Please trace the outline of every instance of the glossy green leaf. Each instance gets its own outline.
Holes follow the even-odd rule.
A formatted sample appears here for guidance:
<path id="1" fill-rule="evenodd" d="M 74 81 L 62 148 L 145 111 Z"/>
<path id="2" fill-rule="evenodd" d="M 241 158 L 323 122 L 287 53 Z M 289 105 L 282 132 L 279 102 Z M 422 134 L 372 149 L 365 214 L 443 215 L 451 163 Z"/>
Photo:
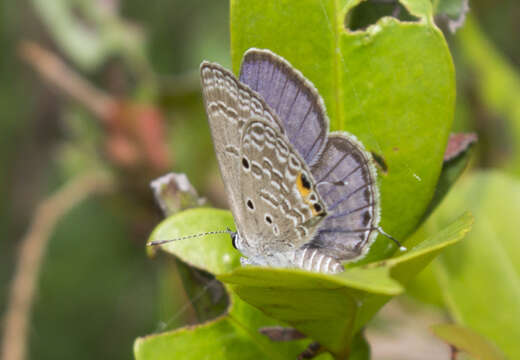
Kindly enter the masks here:
<path id="1" fill-rule="evenodd" d="M 232 295 L 233 304 L 230 308 L 229 315 L 213 323 L 199 327 L 205 331 L 218 333 L 226 326 L 220 322 L 238 321 L 255 334 L 261 322 L 255 319 L 259 316 L 248 304 L 255 306 L 271 317 L 290 324 L 311 337 L 339 356 L 349 351 L 351 339 L 387 300 L 403 291 L 401 283 L 405 283 L 426 265 L 440 250 L 461 239 L 471 226 L 471 217 L 467 214 L 436 235 L 424 240 L 411 238 L 409 252 L 396 257 L 364 266 L 350 267 L 343 273 L 335 276 L 294 269 L 283 269 L 238 266 L 239 252 L 232 248 L 228 234 L 189 239 L 163 245 L 163 249 L 200 268 L 214 273 L 232 289 L 244 302 Z M 206 208 L 197 208 L 178 213 L 163 221 L 152 234 L 150 241 L 190 235 L 198 232 L 224 228 L 232 224 L 230 212 Z M 157 347 L 161 348 L 161 334 L 138 341 L 140 352 L 144 343 L 155 351 Z M 197 327 L 187 334 L 186 329 L 164 334 L 174 344 L 178 336 L 199 336 Z M 239 336 L 232 330 L 230 337 Z M 265 317 L 261 321 L 268 322 L 269 318 Z M 167 351 L 173 351 L 170 346 Z"/>
<path id="2" fill-rule="evenodd" d="M 431 329 L 436 336 L 458 349 L 472 355 L 475 359 L 482 360 L 504 360 L 506 359 L 499 349 L 486 338 L 470 329 L 459 325 L 447 324 L 439 324 L 431 327 Z"/>
<path id="3" fill-rule="evenodd" d="M 233 289 L 242 299 L 260 309 L 268 315 L 288 323 L 317 341 L 339 356 L 348 351 L 351 337 L 366 324 L 385 302 L 403 290 L 401 284 L 406 282 L 428 264 L 439 251 L 461 239 L 468 232 L 473 218 L 467 214 L 437 234 L 421 242 L 408 252 L 394 258 L 362 266 L 348 268 L 345 272 L 335 276 L 316 273 L 311 273 L 297 269 L 285 269 L 246 267 L 237 268 L 231 273 L 218 276 L 220 280 L 231 285 Z"/>
<path id="4" fill-rule="evenodd" d="M 489 338 L 511 359 L 520 358 L 520 347 L 518 343 L 520 335 L 520 251 L 518 236 L 520 229 L 518 218 L 520 211 L 520 183 L 505 175 L 495 172 L 481 172 L 465 178 L 455 186 L 450 195 L 427 223 L 427 226 L 432 232 L 441 227 L 455 214 L 463 209 L 470 209 L 475 217 L 475 226 L 466 240 L 447 250 L 432 265 L 445 305 L 456 322 L 466 326 Z"/>
<path id="5" fill-rule="evenodd" d="M 233 247 L 229 233 L 210 235 L 167 243 L 161 246 L 162 249 L 175 255 L 185 262 L 198 268 L 214 274 L 229 272 L 239 265 L 240 253 Z M 231 212 L 212 208 L 196 208 L 180 212 L 167 218 L 157 226 L 151 235 L 149 241 L 165 240 L 215 231 L 226 230 L 226 228 L 235 228 Z"/>
<path id="6" fill-rule="evenodd" d="M 442 34 L 432 23 L 431 0 L 406 0 L 401 2 L 411 14 L 420 18 L 417 22 L 402 23 L 393 18 L 384 17 L 365 31 L 349 32 L 345 30 L 345 20 L 349 12 L 359 1 L 335 0 L 263 1 L 231 0 L 231 45 L 233 69 L 238 71 L 242 55 L 249 47 L 268 48 L 284 57 L 313 82 L 324 99 L 330 119 L 331 130 L 346 130 L 356 135 L 369 150 L 377 154 L 385 163 L 388 171 L 379 177 L 382 197 L 382 225 L 385 230 L 401 240 L 413 232 L 431 200 L 442 164 L 442 158 L 453 116 L 454 106 L 454 73 L 450 55 Z M 395 246 L 380 237 L 373 246 L 367 259 L 382 259 L 395 251 Z"/>

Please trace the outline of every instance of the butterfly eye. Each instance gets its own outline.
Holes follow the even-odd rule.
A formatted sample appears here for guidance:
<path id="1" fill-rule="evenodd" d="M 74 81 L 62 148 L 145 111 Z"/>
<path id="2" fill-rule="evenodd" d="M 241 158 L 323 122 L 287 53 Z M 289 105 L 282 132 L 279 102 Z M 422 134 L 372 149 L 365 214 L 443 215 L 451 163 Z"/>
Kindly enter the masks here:
<path id="1" fill-rule="evenodd" d="M 234 232 L 230 233 L 230 235 L 232 240 L 232 244 L 234 248 L 238 250 L 237 245 L 237 239 L 238 237 L 237 232 Z"/>

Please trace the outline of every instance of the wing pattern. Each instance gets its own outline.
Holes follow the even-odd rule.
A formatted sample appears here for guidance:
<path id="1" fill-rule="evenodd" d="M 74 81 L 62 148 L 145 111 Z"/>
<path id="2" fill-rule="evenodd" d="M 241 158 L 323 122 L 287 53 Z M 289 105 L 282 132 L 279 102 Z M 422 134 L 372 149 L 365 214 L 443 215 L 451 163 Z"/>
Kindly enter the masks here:
<path id="1" fill-rule="evenodd" d="M 329 125 L 323 102 L 316 89 L 299 71 L 295 69 L 284 59 L 268 50 L 253 49 L 248 50 L 245 54 L 241 66 L 240 81 L 246 84 L 259 94 L 271 108 L 275 111 L 282 123 L 289 140 L 307 164 L 314 164 L 324 146 Z"/>

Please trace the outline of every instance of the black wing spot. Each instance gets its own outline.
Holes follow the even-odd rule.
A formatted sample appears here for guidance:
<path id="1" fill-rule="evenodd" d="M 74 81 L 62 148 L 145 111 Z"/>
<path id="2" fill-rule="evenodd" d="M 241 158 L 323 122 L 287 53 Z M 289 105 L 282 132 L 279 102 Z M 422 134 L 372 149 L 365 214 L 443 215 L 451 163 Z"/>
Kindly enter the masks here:
<path id="1" fill-rule="evenodd" d="M 315 211 L 319 213 L 320 212 L 322 211 L 322 208 L 320 204 L 316 203 L 313 206 Z"/>
<path id="2" fill-rule="evenodd" d="M 243 159 L 242 157 L 242 164 L 245 169 L 249 169 L 250 165 L 248 160 L 244 157 Z"/>
<path id="3" fill-rule="evenodd" d="M 270 216 L 266 215 L 265 217 L 265 221 L 269 224 L 272 224 L 272 218 Z"/>
<path id="4" fill-rule="evenodd" d="M 301 176 L 301 182 L 303 187 L 308 190 L 311 188 L 311 184 L 309 180 L 306 176 L 306 175 L 302 173 Z"/>
<path id="5" fill-rule="evenodd" d="M 247 202 L 246 203 L 249 209 L 254 210 L 254 205 L 252 201 L 251 200 L 247 200 Z"/>

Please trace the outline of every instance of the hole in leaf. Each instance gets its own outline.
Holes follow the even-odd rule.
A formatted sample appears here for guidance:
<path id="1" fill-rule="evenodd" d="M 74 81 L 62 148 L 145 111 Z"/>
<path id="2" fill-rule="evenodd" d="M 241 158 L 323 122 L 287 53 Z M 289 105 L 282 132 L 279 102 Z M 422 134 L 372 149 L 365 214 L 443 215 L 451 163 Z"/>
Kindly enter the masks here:
<path id="1" fill-rule="evenodd" d="M 376 163 L 376 164 L 384 174 L 387 174 L 388 170 L 388 168 L 384 159 L 382 156 L 374 152 L 371 152 L 373 158 Z"/>
<path id="2" fill-rule="evenodd" d="M 362 2 L 348 12 L 345 19 L 345 27 L 349 30 L 353 31 L 360 30 L 364 30 L 384 17 L 394 17 L 400 21 L 415 22 L 419 20 L 418 18 L 410 14 L 406 8 L 396 0 L 368 0 Z"/>

